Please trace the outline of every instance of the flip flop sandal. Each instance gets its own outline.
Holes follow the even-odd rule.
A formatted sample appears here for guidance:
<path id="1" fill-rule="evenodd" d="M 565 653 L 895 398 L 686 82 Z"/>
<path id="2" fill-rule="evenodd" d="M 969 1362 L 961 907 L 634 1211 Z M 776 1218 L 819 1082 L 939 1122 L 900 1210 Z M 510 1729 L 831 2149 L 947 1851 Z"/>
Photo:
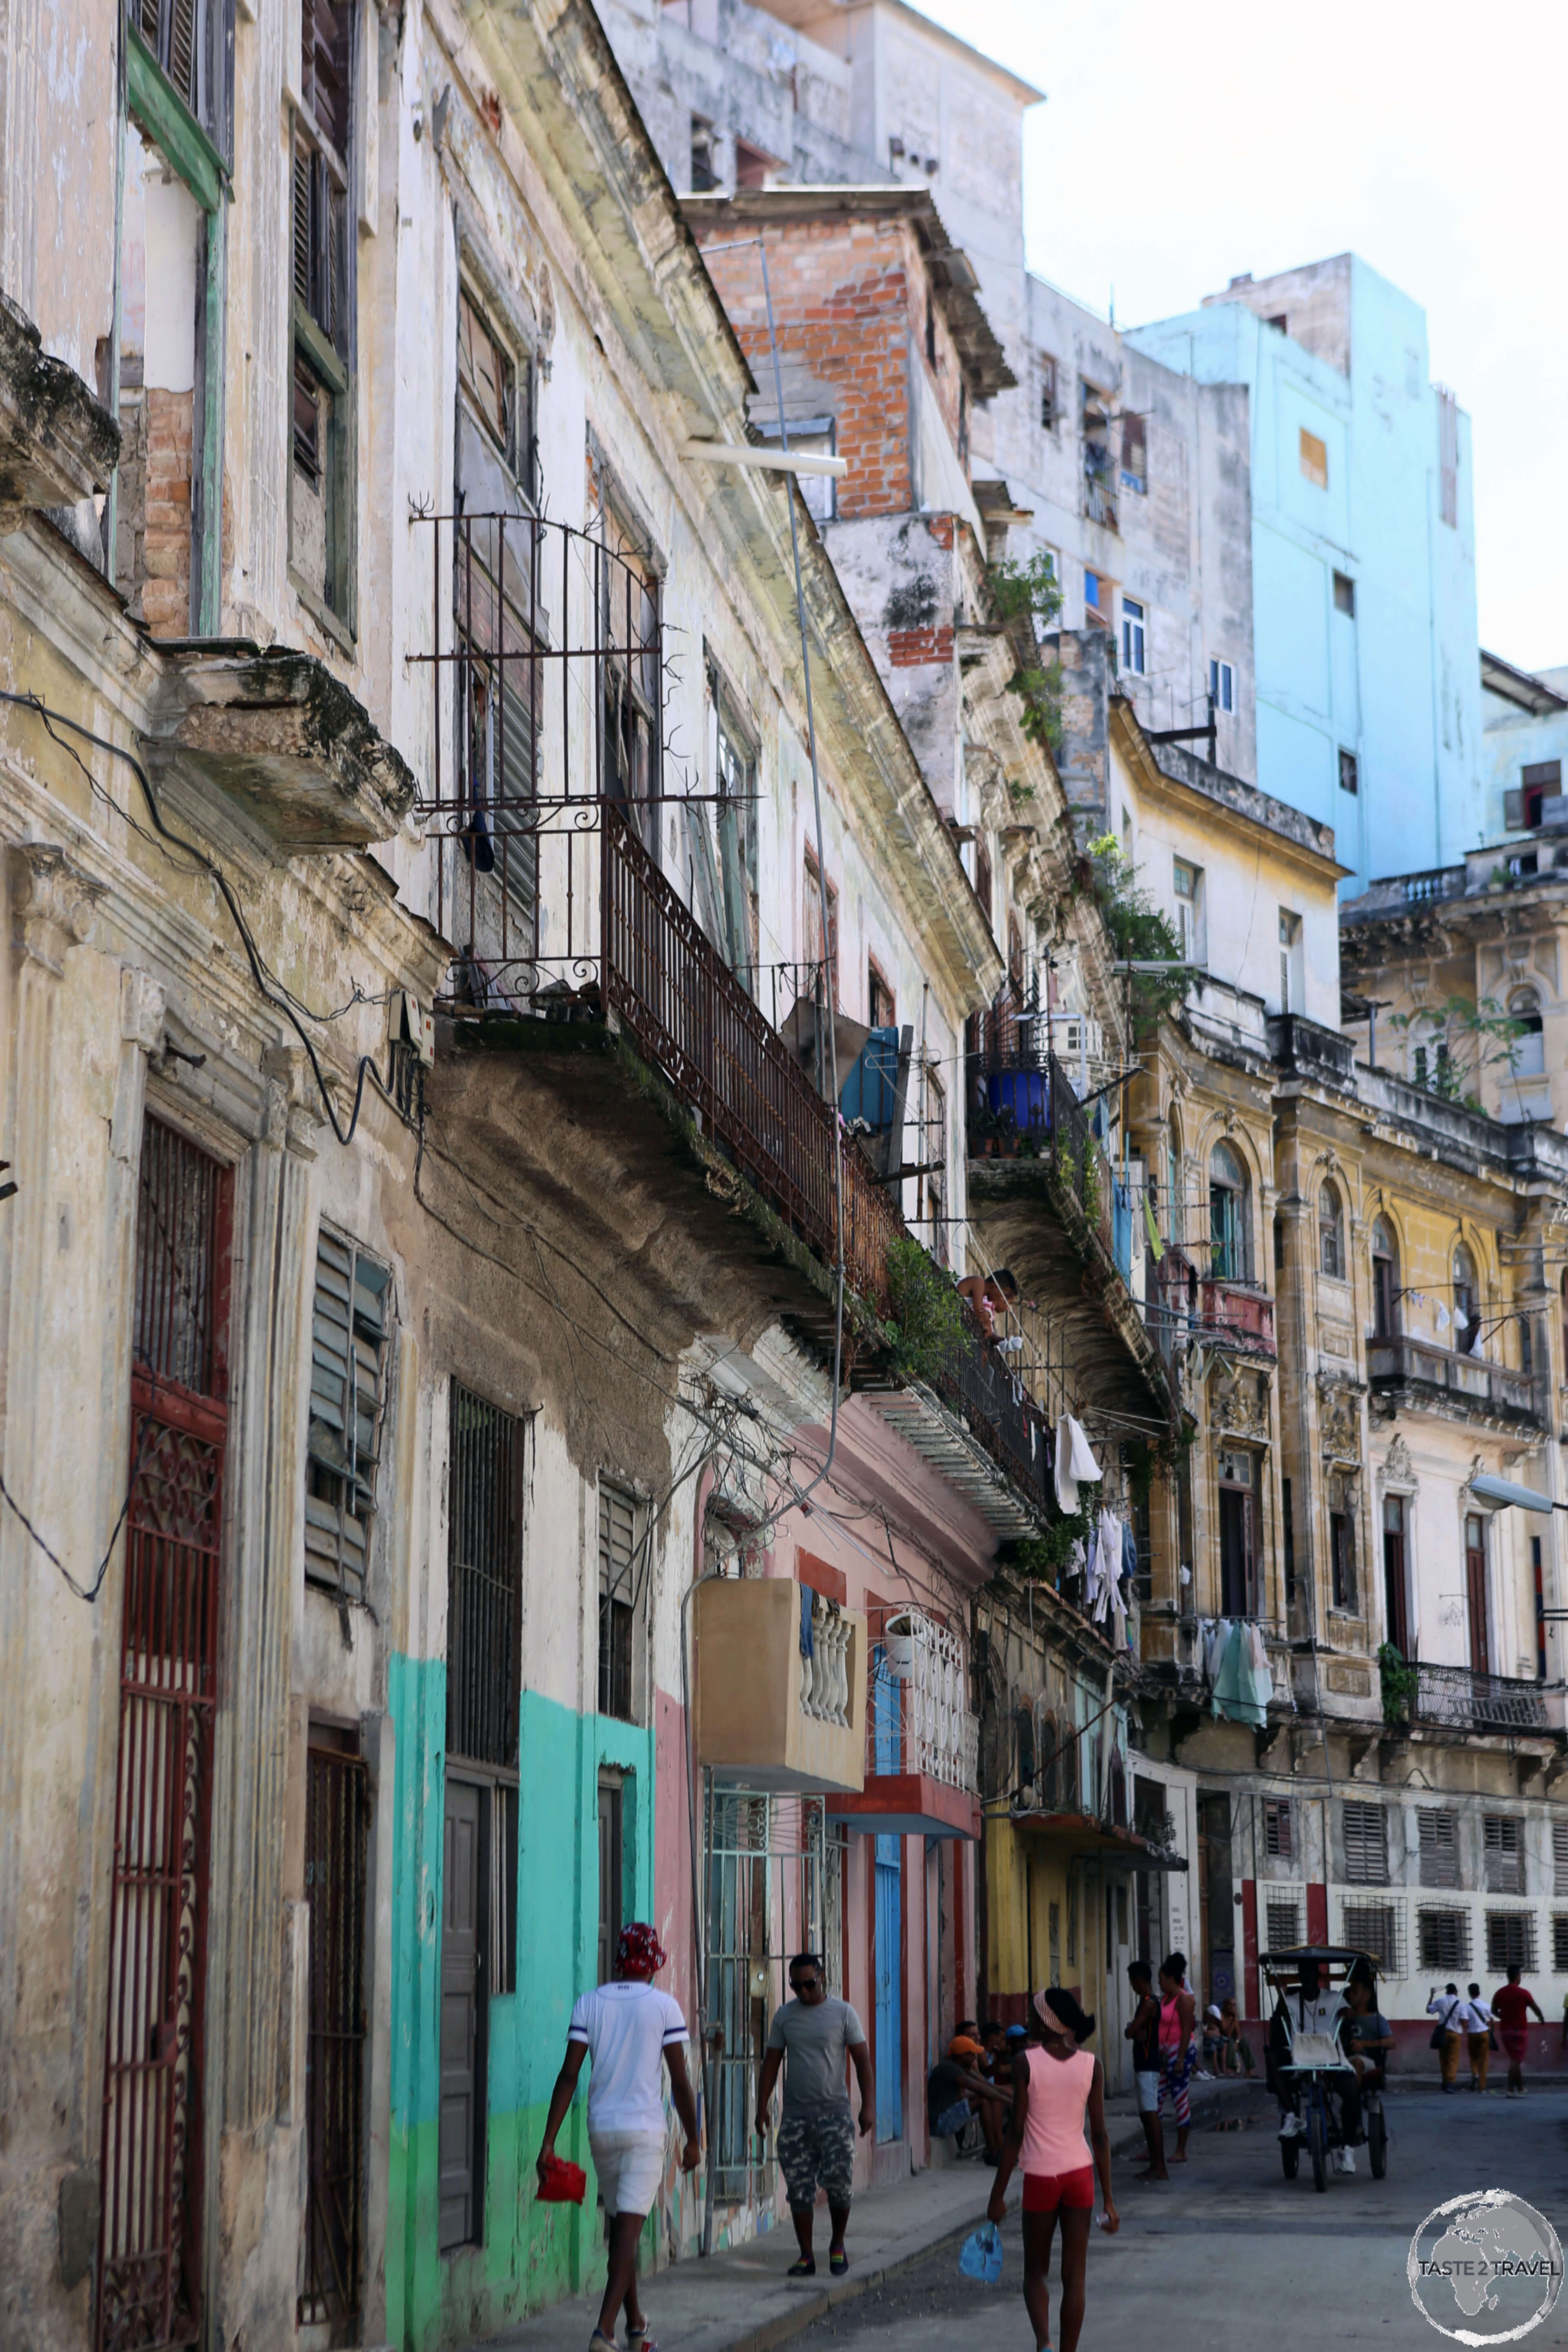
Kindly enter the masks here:
<path id="1" fill-rule="evenodd" d="M 846 2274 L 849 2266 L 847 2252 L 840 2250 L 829 2253 L 829 2265 L 830 2274 L 835 2277 L 841 2277 Z"/>
<path id="2" fill-rule="evenodd" d="M 816 2276 L 816 2267 L 814 2256 L 801 2259 L 791 2264 L 786 2272 L 786 2277 L 797 2278 Z"/>
<path id="3" fill-rule="evenodd" d="M 659 2352 L 649 2324 L 646 2323 L 637 2329 L 628 2326 L 626 2332 L 626 2341 L 627 2352 Z"/>

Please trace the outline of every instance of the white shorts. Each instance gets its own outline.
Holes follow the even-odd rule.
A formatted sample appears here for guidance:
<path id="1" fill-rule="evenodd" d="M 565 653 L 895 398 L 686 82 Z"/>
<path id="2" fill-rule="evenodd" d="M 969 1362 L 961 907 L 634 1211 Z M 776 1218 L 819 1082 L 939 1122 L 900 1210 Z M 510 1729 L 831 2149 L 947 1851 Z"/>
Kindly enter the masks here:
<path id="1" fill-rule="evenodd" d="M 1135 2072 L 1135 2091 L 1138 2112 L 1142 2115 L 1156 2114 L 1159 2110 L 1159 2093 L 1161 2077 L 1158 2072 Z"/>
<path id="2" fill-rule="evenodd" d="M 666 2138 L 664 2132 L 629 2131 L 589 2132 L 589 2145 L 603 2204 L 607 2216 L 624 2212 L 644 2217 L 654 2209 L 664 2170 Z"/>

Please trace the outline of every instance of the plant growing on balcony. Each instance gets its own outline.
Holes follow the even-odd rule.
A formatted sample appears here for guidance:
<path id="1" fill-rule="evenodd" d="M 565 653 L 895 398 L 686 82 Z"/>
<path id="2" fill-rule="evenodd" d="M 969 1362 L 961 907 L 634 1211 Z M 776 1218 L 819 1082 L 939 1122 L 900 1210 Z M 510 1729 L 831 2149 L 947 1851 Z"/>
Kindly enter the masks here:
<path id="1" fill-rule="evenodd" d="M 1153 907 L 1137 879 L 1138 869 L 1121 850 L 1113 834 L 1108 833 L 1089 841 L 1074 875 L 1074 896 L 1092 896 L 1100 911 L 1119 961 L 1180 962 L 1182 945 L 1167 919 Z M 1129 975 L 1131 1006 L 1138 1016 L 1151 1020 L 1184 995 L 1187 982 L 1183 971 L 1165 972 L 1135 972 Z"/>
<path id="2" fill-rule="evenodd" d="M 1382 1706 L 1385 1722 L 1394 1726 L 1406 1724 L 1410 1720 L 1418 1685 L 1417 1671 L 1392 1643 L 1384 1642 L 1378 1650 L 1377 1657 L 1380 1673 Z"/>
<path id="3" fill-rule="evenodd" d="M 887 1260 L 891 1341 L 891 1367 L 900 1378 L 933 1384 L 960 1363 L 967 1343 L 962 1302 L 950 1276 L 937 1265 L 920 1243 L 905 1235 L 889 1244 Z"/>
<path id="4" fill-rule="evenodd" d="M 1062 600 L 1050 555 L 1039 551 L 1025 564 L 1013 558 L 1002 558 L 988 566 L 988 579 L 996 608 L 1005 624 L 1026 623 L 1023 635 L 1037 648 L 1040 633 L 1058 619 Z M 1061 668 L 1058 662 L 1041 662 L 1037 651 L 1032 659 L 1020 658 L 1008 683 L 1009 690 L 1019 697 L 1023 704 L 1021 725 L 1028 740 L 1056 751 L 1061 742 Z"/>
<path id="5" fill-rule="evenodd" d="M 1065 1569 L 1075 1541 L 1087 1545 L 1091 1528 L 1091 1516 L 1088 1509 L 1054 1519 L 1040 1536 L 1019 1539 L 1004 1548 L 1004 1563 L 1024 1579 L 1058 1586 L 1061 1571 Z"/>

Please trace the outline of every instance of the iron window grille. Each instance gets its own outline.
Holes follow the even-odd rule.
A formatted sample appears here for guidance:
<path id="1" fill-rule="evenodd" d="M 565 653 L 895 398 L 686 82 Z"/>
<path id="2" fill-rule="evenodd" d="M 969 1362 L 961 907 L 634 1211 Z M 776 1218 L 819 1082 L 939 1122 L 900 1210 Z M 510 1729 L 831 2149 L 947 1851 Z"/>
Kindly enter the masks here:
<path id="1" fill-rule="evenodd" d="M 347 1601 L 364 1601 L 371 1533 L 375 1507 L 374 1482 L 382 1442 L 391 1298 L 389 1270 L 361 1254 L 356 1244 L 322 1228 L 319 1235 L 311 1339 L 312 1352 L 305 1509 L 306 1576 Z"/>
<path id="2" fill-rule="evenodd" d="M 1346 1882 L 1354 1885 L 1384 1885 L 1389 1883 L 1385 1809 L 1378 1805 L 1345 1801 L 1342 1810 L 1342 1822 Z"/>
<path id="3" fill-rule="evenodd" d="M 326 2322 L 341 2327 L 359 2313 L 363 2285 L 363 2058 L 368 2020 L 363 1993 L 368 1808 L 365 1766 L 357 1754 L 318 1743 L 313 1730 L 307 1756 L 305 1889 L 310 1917 L 306 2101 L 308 2192 L 299 2320 L 301 2327 Z"/>
<path id="4" fill-rule="evenodd" d="M 1441 1809 L 1423 1808 L 1417 1809 L 1420 1884 L 1429 1887 L 1458 1887 L 1459 1884 L 1457 1822 L 1454 1813 Z"/>
<path id="5" fill-rule="evenodd" d="M 449 1754 L 505 1768 L 516 1767 L 519 1743 L 521 1428 L 514 1417 L 454 1381 L 451 1391 L 447 1746 Z"/>
<path id="6" fill-rule="evenodd" d="M 1294 1855 L 1292 1806 L 1289 1799 L 1264 1801 L 1265 1851 L 1268 1855 L 1290 1860 Z"/>
<path id="7" fill-rule="evenodd" d="M 1487 1959 L 1489 1969 L 1501 1972 L 1515 1965 L 1527 1971 L 1536 1968 L 1536 1925 L 1534 1913 L 1529 1910 L 1489 1911 L 1486 1916 Z"/>
<path id="8" fill-rule="evenodd" d="M 1489 1815 L 1483 1816 L 1485 1872 L 1485 1882 L 1488 1892 L 1521 1894 L 1525 1891 L 1521 1832 L 1521 1824 L 1518 1817 Z"/>
<path id="9" fill-rule="evenodd" d="M 1393 1903 L 1346 1902 L 1342 1906 L 1342 1940 L 1346 1945 L 1372 1955 L 1384 1977 L 1404 1978 L 1408 1972 L 1403 1906 Z"/>
<path id="10" fill-rule="evenodd" d="M 1422 1906 L 1418 1912 L 1417 1933 L 1419 1965 L 1423 1971 L 1456 1971 L 1469 1968 L 1471 1948 L 1469 1912 L 1458 1907 Z"/>
<path id="11" fill-rule="evenodd" d="M 1558 1821 L 1552 1823 L 1553 1893 L 1559 1895 L 1568 1895 L 1568 1822 Z"/>
<path id="12" fill-rule="evenodd" d="M 1559 1913 L 1552 1916 L 1552 1922 L 1554 1973 L 1568 1974 L 1568 1915 Z"/>
<path id="13" fill-rule="evenodd" d="M 1301 1943 L 1301 1904 L 1299 1898 L 1282 1898 L 1270 1896 L 1264 1905 L 1265 1950 L 1271 1954 L 1294 1948 Z"/>
<path id="14" fill-rule="evenodd" d="M 633 1494 L 611 1482 L 600 1481 L 598 1503 L 599 1601 L 598 1712 L 626 1721 L 634 1720 L 635 1648 L 637 1507 Z"/>

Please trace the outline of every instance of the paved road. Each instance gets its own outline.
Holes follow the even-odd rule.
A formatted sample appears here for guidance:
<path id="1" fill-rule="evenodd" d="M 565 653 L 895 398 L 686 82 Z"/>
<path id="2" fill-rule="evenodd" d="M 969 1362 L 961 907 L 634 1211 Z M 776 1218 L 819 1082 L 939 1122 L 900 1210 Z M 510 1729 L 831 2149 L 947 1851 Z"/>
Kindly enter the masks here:
<path id="1" fill-rule="evenodd" d="M 1391 2136 L 1388 2177 L 1372 2180 L 1361 2149 L 1353 2180 L 1331 2176 L 1325 2194 L 1315 2193 L 1305 2160 L 1294 2184 L 1283 2179 L 1270 2108 L 1193 2135 L 1185 2174 L 1174 2169 L 1169 2190 L 1136 2186 L 1131 2160 L 1116 2162 L 1112 2180 L 1123 2226 L 1115 2239 L 1091 2232 L 1082 2352 L 1133 2347 L 1151 2352 L 1269 2352 L 1367 2345 L 1390 2352 L 1431 2352 L 1443 2341 L 1413 2307 L 1404 2272 L 1410 2236 L 1440 2201 L 1470 2189 L 1510 2188 L 1543 2211 L 1568 2242 L 1568 2090 L 1539 2090 L 1521 2102 L 1424 2092 L 1391 2095 L 1386 2103 Z M 1016 2179 L 1004 2231 L 1005 2264 L 1000 2286 L 985 2291 L 959 2277 L 952 2252 L 931 2259 L 814 2326 L 796 2341 L 804 2352 L 871 2352 L 873 2338 L 925 2352 L 947 2352 L 978 2319 L 984 2352 L 1033 2352 L 1022 2296 Z M 1527 2344 L 1531 2352 L 1568 2343 L 1568 2294 Z M 1053 2279 L 1053 2341 L 1058 2305 Z"/>

